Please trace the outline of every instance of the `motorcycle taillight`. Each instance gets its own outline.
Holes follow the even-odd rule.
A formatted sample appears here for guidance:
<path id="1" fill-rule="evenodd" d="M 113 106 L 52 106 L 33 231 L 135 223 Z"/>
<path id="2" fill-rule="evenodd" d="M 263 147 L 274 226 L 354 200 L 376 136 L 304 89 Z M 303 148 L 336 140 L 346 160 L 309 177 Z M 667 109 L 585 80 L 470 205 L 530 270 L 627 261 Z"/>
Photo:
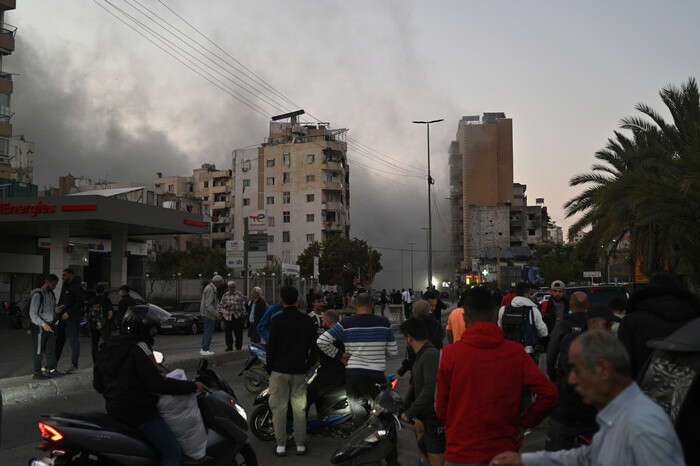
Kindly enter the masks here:
<path id="1" fill-rule="evenodd" d="M 42 438 L 48 440 L 55 443 L 58 442 L 64 438 L 62 433 L 54 427 L 48 424 L 39 421 L 38 426 Z"/>

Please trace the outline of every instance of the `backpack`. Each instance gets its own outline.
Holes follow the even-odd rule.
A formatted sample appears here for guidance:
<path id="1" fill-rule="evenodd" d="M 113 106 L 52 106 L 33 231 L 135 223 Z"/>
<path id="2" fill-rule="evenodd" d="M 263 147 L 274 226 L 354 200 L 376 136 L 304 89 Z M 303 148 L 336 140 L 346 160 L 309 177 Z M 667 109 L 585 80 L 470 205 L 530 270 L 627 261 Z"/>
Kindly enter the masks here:
<path id="1" fill-rule="evenodd" d="M 26 302 L 22 308 L 22 315 L 28 319 L 30 315 L 30 310 L 31 302 L 35 294 L 37 294 L 40 296 L 40 300 L 39 311 L 41 311 L 43 307 L 44 301 L 43 294 L 40 289 L 34 289 L 27 298 Z"/>
<path id="2" fill-rule="evenodd" d="M 508 304 L 505 309 L 501 319 L 501 327 L 506 339 L 517 342 L 525 347 L 534 347 L 537 342 L 537 332 L 534 323 L 533 309 L 528 306 L 522 306 L 514 307 Z"/>
<path id="3" fill-rule="evenodd" d="M 580 325 L 575 325 L 569 326 L 569 330 L 567 334 L 560 339 L 559 350 L 555 362 L 555 375 L 556 381 L 562 382 L 568 384 L 567 379 L 569 372 L 569 365 L 568 354 L 570 346 L 574 339 L 584 332 L 586 330 L 584 326 Z"/>

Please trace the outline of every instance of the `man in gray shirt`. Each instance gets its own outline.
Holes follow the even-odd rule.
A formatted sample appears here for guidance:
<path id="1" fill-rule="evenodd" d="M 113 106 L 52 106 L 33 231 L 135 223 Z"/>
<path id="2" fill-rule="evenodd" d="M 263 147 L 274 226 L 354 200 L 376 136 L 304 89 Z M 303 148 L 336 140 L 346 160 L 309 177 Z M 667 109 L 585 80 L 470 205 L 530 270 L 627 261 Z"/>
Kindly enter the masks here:
<path id="1" fill-rule="evenodd" d="M 591 445 L 568 450 L 519 454 L 514 452 L 501 453 L 491 460 L 491 466 L 518 466 L 522 465 L 563 466 L 604 465 L 648 466 L 667 465 L 681 466 L 685 464 L 682 448 L 673 426 L 665 412 L 641 391 L 631 377 L 630 359 L 622 343 L 609 332 L 602 330 L 590 330 L 575 339 L 569 350 L 569 360 L 572 366 L 568 381 L 581 393 L 584 402 L 594 406 L 598 411 L 596 420 L 600 428 L 593 438 Z"/>
<path id="2" fill-rule="evenodd" d="M 58 276 L 51 274 L 46 277 L 41 289 L 33 290 L 30 296 L 29 315 L 31 323 L 30 327 L 33 343 L 33 356 L 34 378 L 38 379 L 57 376 L 56 368 L 57 364 L 55 351 L 56 341 L 54 327 L 56 308 L 56 298 L 54 292 L 58 282 Z M 42 366 L 45 358 L 46 366 Z"/>
<path id="3" fill-rule="evenodd" d="M 215 321 L 221 319 L 222 315 L 219 308 L 219 300 L 217 294 L 217 289 L 224 286 L 224 281 L 223 277 L 219 275 L 215 275 L 210 283 L 206 285 L 203 291 L 200 306 L 200 313 L 204 322 L 204 328 L 200 356 L 211 356 L 215 353 L 210 350 Z"/>

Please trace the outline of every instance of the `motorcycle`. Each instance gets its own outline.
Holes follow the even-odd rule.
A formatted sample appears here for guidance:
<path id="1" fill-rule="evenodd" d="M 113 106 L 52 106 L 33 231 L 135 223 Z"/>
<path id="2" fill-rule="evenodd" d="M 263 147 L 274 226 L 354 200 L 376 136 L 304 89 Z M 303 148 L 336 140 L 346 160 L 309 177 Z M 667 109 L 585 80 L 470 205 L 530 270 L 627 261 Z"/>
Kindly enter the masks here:
<path id="1" fill-rule="evenodd" d="M 340 438 L 347 437 L 359 423 L 363 422 L 369 416 L 369 407 L 350 402 L 344 386 L 330 388 L 323 391 L 315 402 L 318 419 L 308 419 L 307 424 L 307 433 L 319 433 Z M 269 405 L 269 388 L 265 388 L 257 397 L 254 403 L 255 408 L 251 416 L 250 423 L 251 432 L 259 439 L 265 441 L 274 441 L 274 429 L 272 421 L 272 415 Z M 317 377 L 321 365 L 314 365 L 307 374 L 305 381 L 307 388 L 312 386 Z M 288 410 L 287 432 L 291 433 L 293 429 L 291 410 Z M 310 391 L 316 389 L 315 385 Z"/>
<path id="2" fill-rule="evenodd" d="M 396 388 L 399 380 L 389 375 L 388 380 L 375 400 L 368 421 L 356 430 L 344 444 L 344 446 L 335 451 L 331 457 L 331 463 L 335 465 L 349 466 L 364 465 L 380 465 L 396 451 L 397 446 L 398 432 L 402 429 L 399 416 L 403 409 L 403 401 Z"/>
<path id="3" fill-rule="evenodd" d="M 154 466 L 160 464 L 160 460 L 137 429 L 120 424 L 105 413 L 91 413 L 81 415 L 65 414 L 42 416 L 37 425 L 43 442 L 38 447 L 45 452 L 45 457 L 30 460 L 29 466 L 131 465 Z M 243 407 L 238 404 L 233 389 L 210 368 L 206 359 L 201 360 L 196 379 L 210 389 L 197 395 L 198 404 L 208 434 L 205 459 L 192 463 L 197 465 L 258 466 L 257 457 L 247 437 L 247 415 Z M 158 363 L 162 363 L 162 354 L 154 352 Z"/>
<path id="4" fill-rule="evenodd" d="M 253 394 L 258 394 L 269 384 L 269 375 L 266 369 L 266 348 L 264 344 L 260 343 L 251 343 L 249 347 L 250 355 L 243 369 L 238 375 L 244 377 L 244 382 L 246 389 Z"/>

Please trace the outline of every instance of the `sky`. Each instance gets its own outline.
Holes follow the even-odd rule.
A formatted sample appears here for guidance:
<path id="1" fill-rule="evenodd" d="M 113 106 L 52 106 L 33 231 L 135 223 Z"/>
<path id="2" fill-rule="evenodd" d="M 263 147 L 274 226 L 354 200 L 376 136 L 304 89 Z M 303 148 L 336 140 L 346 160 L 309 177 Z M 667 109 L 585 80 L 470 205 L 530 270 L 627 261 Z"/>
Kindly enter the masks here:
<path id="1" fill-rule="evenodd" d="M 434 179 L 433 239 L 435 276 L 441 280 L 449 276 L 448 148 L 461 116 L 500 111 L 513 119 L 514 181 L 527 184 L 529 200 L 544 197 L 551 218 L 566 229 L 570 224 L 562 205 L 577 193 L 568 187 L 569 178 L 590 169 L 595 151 L 603 147 L 622 117 L 634 114 L 634 105 L 643 101 L 661 110 L 658 90 L 669 84 L 680 84 L 700 71 L 699 2 L 607 2 L 339 1 L 91 0 L 22 0 L 4 21 L 18 27 L 15 53 L 3 60 L 3 70 L 14 73 L 14 132 L 37 142 L 36 181 L 40 186 L 56 185 L 58 176 L 66 173 L 122 181 L 150 182 L 158 171 L 166 175 L 185 175 L 204 162 L 230 167 L 231 150 L 262 142 L 267 132 L 269 116 L 301 108 L 338 128 L 348 128 L 350 137 L 373 150 L 371 154 L 349 149 L 351 171 L 351 233 L 379 248 L 405 248 L 415 242 L 414 287 L 426 282 L 425 231 L 428 210 L 425 180 L 426 154 L 425 129 L 410 121 L 445 118 L 431 129 L 431 166 Z M 235 72 L 228 67 L 219 84 L 244 97 L 254 110 L 184 66 L 109 14 L 121 9 L 192 54 L 183 58 L 201 72 L 224 61 L 208 62 L 134 9 L 145 6 L 181 30 L 179 39 L 200 41 L 232 65 L 234 58 L 273 87 L 278 95 L 259 84 L 244 91 L 236 87 Z M 411 286 L 410 254 L 382 249 L 384 269 L 376 283 L 385 287 Z M 165 3 L 228 53 L 215 48 L 164 7 Z"/>

